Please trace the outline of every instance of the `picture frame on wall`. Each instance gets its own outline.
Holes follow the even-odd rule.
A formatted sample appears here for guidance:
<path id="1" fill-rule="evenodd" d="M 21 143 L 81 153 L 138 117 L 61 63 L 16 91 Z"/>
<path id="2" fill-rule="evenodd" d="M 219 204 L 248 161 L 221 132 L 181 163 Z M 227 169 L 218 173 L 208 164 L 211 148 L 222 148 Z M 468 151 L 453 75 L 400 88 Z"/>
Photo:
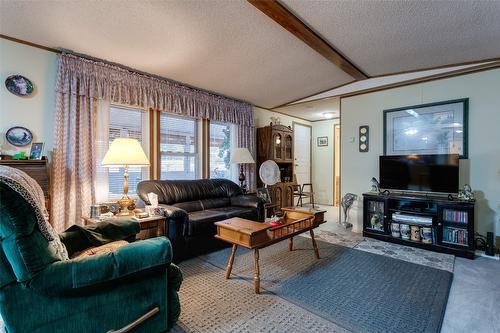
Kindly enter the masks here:
<path id="1" fill-rule="evenodd" d="M 35 142 L 37 143 L 33 143 L 31 147 L 29 159 L 34 160 L 41 160 L 42 158 L 43 149 L 44 143 L 42 142 Z"/>
<path id="2" fill-rule="evenodd" d="M 468 110 L 469 98 L 459 99 L 384 110 L 383 114 L 384 138 L 384 154 L 388 155 L 458 154 L 463 159 L 468 158 Z"/>
<path id="3" fill-rule="evenodd" d="M 319 147 L 324 146 L 328 146 L 328 137 L 326 136 L 322 136 L 324 137 L 318 137 L 317 140 L 317 146 Z"/>

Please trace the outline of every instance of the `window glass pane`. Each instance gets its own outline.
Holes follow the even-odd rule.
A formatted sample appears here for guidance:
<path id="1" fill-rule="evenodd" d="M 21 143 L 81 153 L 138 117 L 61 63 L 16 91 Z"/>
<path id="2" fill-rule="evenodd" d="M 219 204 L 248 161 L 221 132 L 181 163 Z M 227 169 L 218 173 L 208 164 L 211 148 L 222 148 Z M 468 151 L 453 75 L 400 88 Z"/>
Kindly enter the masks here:
<path id="1" fill-rule="evenodd" d="M 197 121 L 191 118 L 174 116 L 163 113 L 160 116 L 160 153 L 161 157 L 160 164 L 160 175 L 161 179 L 194 179 L 198 178 L 198 153 Z"/>
<path id="2" fill-rule="evenodd" d="M 162 114 L 160 118 L 160 131 L 161 135 L 160 140 L 160 148 L 161 152 L 190 153 L 196 153 L 197 136 L 196 129 L 196 120 L 188 118 L 181 118 Z"/>
<path id="3" fill-rule="evenodd" d="M 233 142 L 232 135 L 232 125 L 230 124 L 215 122 L 210 122 L 210 178 L 221 178 L 232 179 L 232 170 L 230 161 L 231 155 L 230 157 Z"/>
<path id="4" fill-rule="evenodd" d="M 187 155 L 174 156 L 162 153 L 161 158 L 161 179 L 171 179 L 182 180 L 195 179 L 197 178 L 196 167 L 196 157 Z"/>
<path id="5" fill-rule="evenodd" d="M 124 137 L 137 139 L 144 147 L 143 136 L 143 127 L 144 111 L 137 109 L 129 109 L 110 106 L 109 123 L 109 145 L 115 138 Z M 121 196 L 123 193 L 123 180 L 124 168 L 120 167 L 110 167 L 108 172 L 109 190 L 109 196 L 114 197 Z M 129 167 L 129 195 L 135 195 L 136 193 L 137 184 L 143 179 L 143 168 L 139 167 Z"/>

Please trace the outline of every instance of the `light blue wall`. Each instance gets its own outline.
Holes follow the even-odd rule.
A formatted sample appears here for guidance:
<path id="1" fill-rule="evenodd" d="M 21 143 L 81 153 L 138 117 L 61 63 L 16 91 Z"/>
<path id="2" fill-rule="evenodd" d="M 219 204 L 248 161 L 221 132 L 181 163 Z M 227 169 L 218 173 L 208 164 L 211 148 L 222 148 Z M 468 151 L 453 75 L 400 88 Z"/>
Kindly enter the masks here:
<path id="1" fill-rule="evenodd" d="M 1 80 L 0 93 L 0 143 L 3 151 L 30 151 L 30 146 L 17 148 L 7 143 L 5 139 L 5 131 L 14 126 L 22 126 L 31 130 L 34 136 L 34 142 L 45 142 L 45 154 L 53 148 L 53 141 L 54 90 L 56 77 L 57 63 L 57 57 L 55 53 L 2 39 L 0 39 L 0 76 Z M 9 92 L 5 87 L 5 79 L 12 74 L 19 74 L 28 78 L 34 85 L 34 92 L 26 97 L 19 97 Z"/>

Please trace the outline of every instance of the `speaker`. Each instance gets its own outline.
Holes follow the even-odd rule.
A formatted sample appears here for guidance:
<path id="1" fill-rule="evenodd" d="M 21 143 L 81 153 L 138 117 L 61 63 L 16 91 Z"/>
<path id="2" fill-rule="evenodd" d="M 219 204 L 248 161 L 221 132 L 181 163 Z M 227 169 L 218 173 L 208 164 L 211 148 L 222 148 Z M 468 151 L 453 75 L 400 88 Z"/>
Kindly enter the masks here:
<path id="1" fill-rule="evenodd" d="M 487 232 L 486 248 L 485 253 L 485 254 L 490 256 L 494 256 L 494 251 L 493 238 L 494 240 L 493 232 Z"/>

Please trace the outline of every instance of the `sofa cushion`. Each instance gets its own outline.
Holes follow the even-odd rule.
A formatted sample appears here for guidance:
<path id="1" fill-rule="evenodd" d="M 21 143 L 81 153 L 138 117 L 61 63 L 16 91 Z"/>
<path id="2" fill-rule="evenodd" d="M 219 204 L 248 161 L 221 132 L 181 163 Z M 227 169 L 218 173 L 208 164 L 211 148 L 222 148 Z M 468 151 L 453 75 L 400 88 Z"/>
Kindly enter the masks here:
<path id="1" fill-rule="evenodd" d="M 226 218 L 239 217 L 254 220 L 257 218 L 255 209 L 251 208 L 243 207 L 230 206 L 228 207 L 223 207 L 211 209 L 211 211 L 222 212 L 226 215 Z"/>
<path id="2" fill-rule="evenodd" d="M 230 198 L 222 197 L 220 198 L 216 198 L 206 199 L 200 200 L 203 209 L 210 209 L 214 208 L 230 206 L 231 201 Z"/>
<path id="3" fill-rule="evenodd" d="M 187 212 L 191 212 L 203 210 L 203 206 L 201 202 L 198 200 L 194 201 L 191 201 L 176 203 L 171 206 L 173 206 L 184 210 Z"/>
<path id="4" fill-rule="evenodd" d="M 226 219 L 226 213 L 222 211 L 207 210 L 198 211 L 189 213 L 189 219 L 187 227 L 184 231 L 185 235 L 190 237 L 200 235 L 214 235 L 216 232 L 216 227 L 214 224 L 215 222 L 220 221 Z"/>

